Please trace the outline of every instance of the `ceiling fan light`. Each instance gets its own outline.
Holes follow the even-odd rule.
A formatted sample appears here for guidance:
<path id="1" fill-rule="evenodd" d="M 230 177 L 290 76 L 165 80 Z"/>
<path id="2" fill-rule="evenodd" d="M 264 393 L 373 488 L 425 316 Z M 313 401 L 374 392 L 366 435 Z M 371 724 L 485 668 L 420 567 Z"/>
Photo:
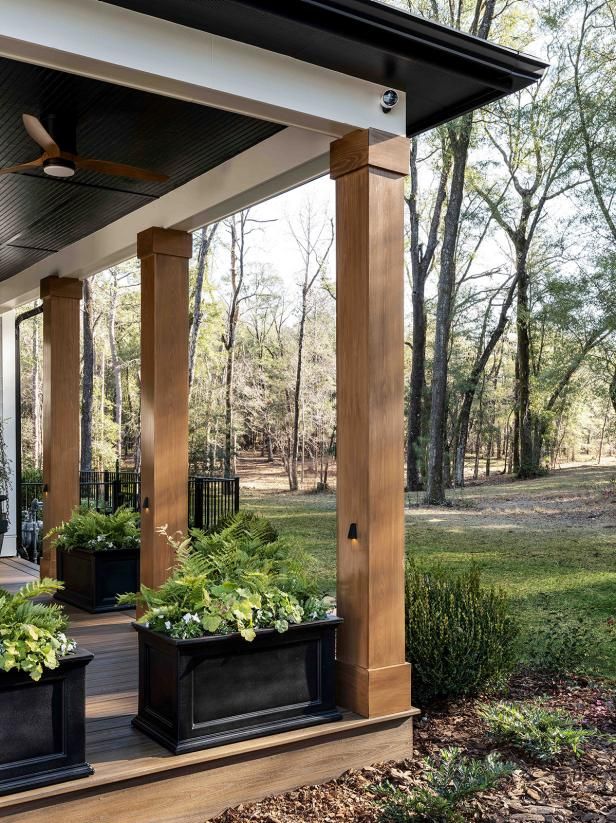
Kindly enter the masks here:
<path id="1" fill-rule="evenodd" d="M 72 161 L 61 158 L 51 158 L 46 160 L 43 165 L 43 169 L 44 173 L 52 177 L 59 178 L 70 178 L 76 173 L 75 165 Z"/>

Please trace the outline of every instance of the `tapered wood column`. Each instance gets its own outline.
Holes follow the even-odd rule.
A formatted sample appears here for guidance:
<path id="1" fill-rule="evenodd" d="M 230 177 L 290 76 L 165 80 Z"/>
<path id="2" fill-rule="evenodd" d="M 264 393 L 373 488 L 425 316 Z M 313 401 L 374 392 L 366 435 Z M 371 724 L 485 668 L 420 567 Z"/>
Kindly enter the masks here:
<path id="1" fill-rule="evenodd" d="M 158 586 L 165 580 L 174 561 L 173 551 L 158 529 L 166 525 L 169 535 L 187 530 L 188 492 L 188 261 L 192 254 L 192 236 L 185 232 L 152 227 L 138 235 L 138 255 L 141 261 L 141 449 L 142 453 L 141 516 L 141 582 L 148 586 Z"/>
<path id="2" fill-rule="evenodd" d="M 73 510 L 79 503 L 80 407 L 80 314 L 82 283 L 78 279 L 50 276 L 41 281 L 40 294 L 43 304 L 43 459 L 44 507 L 43 511 L 44 533 L 70 519 Z M 41 563 L 41 577 L 56 577 L 56 552 L 49 540 L 45 538 Z"/>
<path id="3" fill-rule="evenodd" d="M 403 188 L 409 162 L 409 145 L 407 139 L 370 130 L 354 132 L 331 144 L 331 175 L 336 181 L 337 360 L 337 612 L 346 620 L 340 631 L 337 653 L 338 703 L 364 716 L 380 716 L 410 709 L 410 667 L 405 662 L 404 604 L 403 434 L 404 350 L 403 303 Z M 350 524 L 356 524 L 357 538 L 349 537 Z"/>

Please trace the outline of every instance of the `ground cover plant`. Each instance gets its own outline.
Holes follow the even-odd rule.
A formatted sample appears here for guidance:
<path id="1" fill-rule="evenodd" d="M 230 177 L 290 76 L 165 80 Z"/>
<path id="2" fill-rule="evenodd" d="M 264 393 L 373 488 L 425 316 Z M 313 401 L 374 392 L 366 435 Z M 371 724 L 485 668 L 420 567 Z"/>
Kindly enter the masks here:
<path id="1" fill-rule="evenodd" d="M 531 758 L 541 762 L 551 761 L 566 753 L 579 757 L 582 753 L 585 742 L 599 734 L 595 729 L 583 728 L 575 718 L 560 709 L 548 709 L 539 702 L 517 703 L 501 701 L 496 703 L 482 705 L 479 709 L 479 714 L 486 724 L 491 738 L 501 745 L 506 745 L 518 750 Z"/>
<path id="2" fill-rule="evenodd" d="M 382 823 L 459 823 L 465 819 L 460 812 L 465 800 L 473 795 L 490 789 L 503 778 L 512 774 L 516 765 L 505 761 L 497 754 L 491 753 L 484 758 L 472 758 L 464 755 L 458 747 L 451 747 L 443 750 L 438 761 L 428 757 L 424 764 L 426 784 L 411 791 L 405 791 L 389 783 L 382 784 L 376 789 L 380 798 Z"/>
<path id="3" fill-rule="evenodd" d="M 545 709 L 558 709 L 579 719 L 579 726 L 596 729 L 602 734 L 587 738 L 580 759 L 571 756 L 540 763 L 510 750 L 500 753 L 503 760 L 514 762 L 517 770 L 491 788 L 468 796 L 456 811 L 469 820 L 503 823 L 533 821 L 547 823 L 606 823 L 616 815 L 616 800 L 613 787 L 616 783 L 616 747 L 609 741 L 616 731 L 616 692 L 608 685 L 579 676 L 560 680 L 530 672 L 514 675 L 507 686 L 511 700 L 524 705 L 543 695 Z M 477 716 L 479 706 L 489 701 L 465 698 L 435 705 L 425 716 L 415 720 L 413 758 L 348 773 L 338 779 L 319 786 L 306 787 L 256 803 L 229 810 L 208 823 L 321 823 L 332 820 L 344 823 L 383 823 L 382 797 L 374 791 L 375 785 L 389 785 L 396 794 L 411 795 L 420 789 L 429 790 L 430 773 L 425 761 L 440 764 L 443 749 L 458 748 L 465 757 L 481 763 L 496 747 L 495 741 L 483 732 Z"/>
<path id="4" fill-rule="evenodd" d="M 128 508 L 121 507 L 115 513 L 107 514 L 88 508 L 80 508 L 75 511 L 69 521 L 51 530 L 47 536 L 52 538 L 55 547 L 67 551 L 75 549 L 83 549 L 87 551 L 110 551 L 120 549 L 131 549 L 140 547 L 139 514 Z"/>
<path id="5" fill-rule="evenodd" d="M 75 642 L 67 637 L 68 618 L 62 607 L 54 603 L 33 602 L 35 598 L 52 595 L 63 587 L 59 581 L 46 578 L 28 583 L 17 592 L 12 594 L 0 588 L 0 669 L 7 672 L 14 670 L 26 672 L 33 680 L 38 681 L 42 676 L 44 669 L 54 669 L 58 667 L 61 657 L 73 651 L 76 647 Z"/>
<path id="6" fill-rule="evenodd" d="M 268 521 L 244 511 L 227 521 L 221 530 L 210 534 L 194 529 L 187 538 L 179 540 L 167 536 L 176 551 L 177 562 L 170 577 L 156 590 L 142 585 L 139 593 L 123 595 L 118 601 L 123 604 L 138 602 L 145 611 L 140 621 L 152 629 L 178 639 L 237 632 L 247 641 L 253 641 L 259 628 L 272 628 L 281 633 L 288 629 L 289 625 L 326 618 L 328 605 L 319 595 L 310 573 L 312 562 L 309 555 L 290 540 L 281 539 Z"/>

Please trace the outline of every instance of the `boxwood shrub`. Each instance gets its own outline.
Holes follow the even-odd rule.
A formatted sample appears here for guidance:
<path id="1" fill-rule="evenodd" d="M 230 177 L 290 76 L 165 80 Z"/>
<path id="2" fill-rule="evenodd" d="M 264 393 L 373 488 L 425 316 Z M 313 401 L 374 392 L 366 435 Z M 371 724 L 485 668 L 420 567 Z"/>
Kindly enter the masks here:
<path id="1" fill-rule="evenodd" d="M 456 574 L 441 569 L 429 570 L 418 567 L 413 560 L 407 560 L 405 572 L 406 600 L 406 642 L 407 660 L 412 663 L 414 704 L 421 706 L 434 700 L 476 694 L 502 682 L 515 665 L 517 658 L 518 623 L 511 611 L 507 595 L 500 589 L 482 586 L 479 570 L 474 567 Z"/>

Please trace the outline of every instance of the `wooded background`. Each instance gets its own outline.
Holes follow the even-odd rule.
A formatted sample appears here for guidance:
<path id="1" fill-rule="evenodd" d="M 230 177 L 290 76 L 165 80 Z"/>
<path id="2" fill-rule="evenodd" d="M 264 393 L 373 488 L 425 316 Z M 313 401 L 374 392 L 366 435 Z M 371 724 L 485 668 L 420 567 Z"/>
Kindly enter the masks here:
<path id="1" fill-rule="evenodd" d="M 400 448 L 409 490 L 423 491 L 426 503 L 443 503 L 447 487 L 498 471 L 533 477 L 558 463 L 611 456 L 616 439 L 616 3 L 608 2 L 529 3 L 506 0 L 399 2 L 393 4 L 490 40 L 545 57 L 551 66 L 541 84 L 412 140 L 406 195 L 407 360 L 406 441 Z M 335 452 L 335 276 L 332 186 L 323 181 L 307 187 L 300 206 L 295 195 L 285 217 L 283 197 L 196 232 L 191 270 L 190 377 L 190 460 L 192 473 L 236 473 L 238 453 L 257 450 L 265 460 L 282 461 L 290 488 L 327 488 Z M 82 468 L 112 468 L 116 460 L 139 469 L 139 269 L 135 260 L 86 280 L 83 307 Z M 41 318 L 22 326 L 23 462 L 27 474 L 41 468 Z"/>

